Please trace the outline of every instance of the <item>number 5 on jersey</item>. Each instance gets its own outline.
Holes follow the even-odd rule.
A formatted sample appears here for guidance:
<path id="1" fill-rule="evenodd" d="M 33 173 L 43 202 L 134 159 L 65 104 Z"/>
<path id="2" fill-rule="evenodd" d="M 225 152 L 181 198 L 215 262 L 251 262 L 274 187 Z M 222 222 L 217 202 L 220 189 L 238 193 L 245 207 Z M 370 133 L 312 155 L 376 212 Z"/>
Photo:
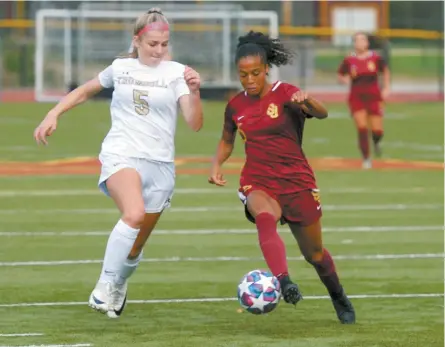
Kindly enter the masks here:
<path id="1" fill-rule="evenodd" d="M 144 98 L 148 97 L 148 91 L 134 89 L 133 92 L 133 99 L 135 106 L 135 110 L 137 114 L 144 116 L 148 114 L 149 112 L 149 106 L 148 101 Z"/>

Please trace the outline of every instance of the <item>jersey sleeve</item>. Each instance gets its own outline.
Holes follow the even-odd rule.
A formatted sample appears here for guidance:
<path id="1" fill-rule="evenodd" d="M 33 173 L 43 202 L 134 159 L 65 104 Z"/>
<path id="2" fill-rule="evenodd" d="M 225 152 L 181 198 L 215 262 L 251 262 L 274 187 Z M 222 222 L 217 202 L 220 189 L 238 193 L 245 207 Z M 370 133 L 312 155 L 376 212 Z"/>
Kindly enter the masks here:
<path id="1" fill-rule="evenodd" d="M 187 84 L 186 84 L 184 76 L 182 71 L 181 75 L 174 81 L 173 86 L 175 97 L 178 101 L 181 96 L 190 94 L 190 90 Z"/>
<path id="2" fill-rule="evenodd" d="M 309 115 L 304 112 L 299 106 L 294 103 L 290 101 L 293 94 L 301 90 L 300 89 L 300 88 L 290 84 L 284 84 L 283 87 L 285 95 L 285 101 L 286 99 L 285 106 L 287 108 L 291 111 L 291 113 L 298 116 L 302 116 L 306 118 L 311 118 L 313 117 Z"/>
<path id="3" fill-rule="evenodd" d="M 233 133 L 236 131 L 237 127 L 234 121 L 233 120 L 233 116 L 235 112 L 235 111 L 231 105 L 229 104 L 227 104 L 224 114 L 224 128 L 223 126 L 224 131 L 225 131 L 232 134 Z"/>
<path id="4" fill-rule="evenodd" d="M 111 88 L 115 85 L 114 84 L 113 67 L 114 66 L 110 65 L 109 66 L 100 72 L 98 76 L 99 81 L 101 85 L 105 88 Z"/>
<path id="5" fill-rule="evenodd" d="M 297 87 L 291 84 L 286 84 L 288 83 L 284 84 L 283 85 L 284 93 L 286 94 L 286 98 L 290 100 L 293 94 L 301 90 Z"/>
<path id="6" fill-rule="evenodd" d="M 348 74 L 349 71 L 348 60 L 345 58 L 340 65 L 337 71 L 337 73 L 341 75 L 345 75 Z"/>

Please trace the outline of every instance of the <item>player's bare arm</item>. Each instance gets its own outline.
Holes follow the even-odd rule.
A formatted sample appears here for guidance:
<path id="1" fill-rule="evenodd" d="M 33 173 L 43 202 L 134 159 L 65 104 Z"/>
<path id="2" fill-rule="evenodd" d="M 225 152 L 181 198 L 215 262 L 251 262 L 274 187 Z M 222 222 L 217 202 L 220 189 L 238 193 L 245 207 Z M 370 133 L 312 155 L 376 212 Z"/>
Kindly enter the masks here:
<path id="1" fill-rule="evenodd" d="M 390 91 L 390 71 L 388 67 L 386 65 L 385 67 L 382 74 L 383 76 L 383 82 L 381 95 L 382 95 L 383 100 L 385 100 L 388 98 Z"/>
<path id="2" fill-rule="evenodd" d="M 95 77 L 72 91 L 68 94 L 48 113 L 54 116 L 59 117 L 64 113 L 76 106 L 86 101 L 93 96 L 99 92 L 103 89 L 98 77 Z"/>
<path id="3" fill-rule="evenodd" d="M 233 150 L 236 136 L 236 130 L 232 131 L 230 130 L 224 129 L 220 140 L 217 147 L 216 153 L 212 161 L 210 176 L 208 179 L 209 183 L 218 185 L 219 186 L 224 186 L 227 182 L 224 178 L 221 172 L 221 168 L 223 164 L 230 156 Z"/>
<path id="4" fill-rule="evenodd" d="M 349 75 L 345 74 L 338 74 L 337 76 L 339 83 L 348 85 L 349 84 L 350 84 L 351 79 Z"/>
<path id="5" fill-rule="evenodd" d="M 298 91 L 292 95 L 291 100 L 294 103 L 300 106 L 304 113 L 308 115 L 316 118 L 321 119 L 327 118 L 328 114 L 327 110 L 319 101 L 314 98 L 309 96 L 306 92 L 302 91 Z"/>
<path id="6" fill-rule="evenodd" d="M 102 90 L 103 88 L 99 81 L 98 77 L 96 77 L 75 89 L 68 94 L 53 108 L 49 111 L 43 120 L 35 130 L 34 133 L 34 138 L 38 144 L 43 144 L 47 145 L 47 141 L 46 138 L 52 134 L 57 129 L 57 121 L 60 116 L 69 110 L 84 102 Z"/>
<path id="7" fill-rule="evenodd" d="M 348 72 L 349 72 L 348 64 L 346 59 L 344 59 L 337 71 L 337 78 L 339 83 L 349 85 L 351 81 L 351 77 Z"/>
<path id="8" fill-rule="evenodd" d="M 197 132 L 202 128 L 203 124 L 203 114 L 202 105 L 201 101 L 199 87 L 200 89 L 200 76 L 198 72 L 187 66 L 184 73 L 184 78 L 190 90 L 190 94 L 182 96 L 179 100 L 180 107 L 184 117 L 189 127 L 193 130 Z"/>

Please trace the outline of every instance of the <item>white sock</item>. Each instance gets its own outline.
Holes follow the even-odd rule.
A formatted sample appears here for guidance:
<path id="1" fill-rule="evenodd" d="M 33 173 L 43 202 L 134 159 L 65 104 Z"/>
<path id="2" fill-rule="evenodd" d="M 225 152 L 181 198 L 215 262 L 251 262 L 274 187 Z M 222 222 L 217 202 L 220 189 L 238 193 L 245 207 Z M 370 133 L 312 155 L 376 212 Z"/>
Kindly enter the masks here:
<path id="1" fill-rule="evenodd" d="M 121 285 L 125 283 L 131 276 L 134 272 L 138 266 L 140 261 L 142 258 L 142 252 L 134 259 L 126 259 L 126 260 L 121 268 L 118 272 L 115 278 L 115 283 Z"/>
<path id="2" fill-rule="evenodd" d="M 101 273 L 99 282 L 110 282 L 114 281 L 116 275 L 120 270 L 125 262 L 133 246 L 140 229 L 135 229 L 129 226 L 120 219 L 115 226 L 109 237 L 106 249 Z"/>

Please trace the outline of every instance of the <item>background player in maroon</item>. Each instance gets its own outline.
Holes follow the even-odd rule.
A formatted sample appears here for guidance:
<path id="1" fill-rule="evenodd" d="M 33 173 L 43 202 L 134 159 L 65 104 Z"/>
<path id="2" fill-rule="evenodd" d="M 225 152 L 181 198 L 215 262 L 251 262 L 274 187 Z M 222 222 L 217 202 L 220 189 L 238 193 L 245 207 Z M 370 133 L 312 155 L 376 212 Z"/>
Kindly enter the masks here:
<path id="1" fill-rule="evenodd" d="M 343 323 L 355 323 L 355 312 L 341 285 L 329 252 L 323 248 L 320 223 L 321 209 L 318 191 L 313 172 L 302 150 L 303 129 L 306 118 L 327 118 L 327 111 L 322 105 L 295 86 L 278 81 L 272 84 L 267 81 L 268 69 L 273 65 L 278 66 L 288 64 L 292 55 L 278 39 L 272 39 L 260 33 L 251 32 L 245 36 L 240 37 L 236 57 L 240 81 L 245 90 L 232 99 L 226 107 L 223 133 L 213 160 L 209 182 L 221 186 L 226 184 L 221 171 L 221 166 L 229 157 L 232 152 L 237 130 L 245 143 L 246 161 L 241 174 L 239 196 L 246 206 L 246 217 L 257 226 L 260 247 L 270 271 L 280 280 L 284 301 L 295 305 L 302 297 L 298 286 L 291 281 L 288 270 L 285 246 L 277 231 L 277 220 L 288 224 L 306 260 L 313 265 L 330 295 L 339 320 Z"/>
<path id="2" fill-rule="evenodd" d="M 370 41 L 369 36 L 361 32 L 354 34 L 354 53 L 346 57 L 341 64 L 338 70 L 339 82 L 350 85 L 349 101 L 349 107 L 357 127 L 359 144 L 363 159 L 363 168 L 371 168 L 372 164 L 370 157 L 369 144 L 369 124 L 371 129 L 375 152 L 377 156 L 381 156 L 381 150 L 379 144 L 383 136 L 383 101 L 387 99 L 390 89 L 390 73 L 386 63 L 376 52 L 370 50 Z M 383 73 L 383 88 L 380 90 L 378 79 L 379 73 Z"/>

